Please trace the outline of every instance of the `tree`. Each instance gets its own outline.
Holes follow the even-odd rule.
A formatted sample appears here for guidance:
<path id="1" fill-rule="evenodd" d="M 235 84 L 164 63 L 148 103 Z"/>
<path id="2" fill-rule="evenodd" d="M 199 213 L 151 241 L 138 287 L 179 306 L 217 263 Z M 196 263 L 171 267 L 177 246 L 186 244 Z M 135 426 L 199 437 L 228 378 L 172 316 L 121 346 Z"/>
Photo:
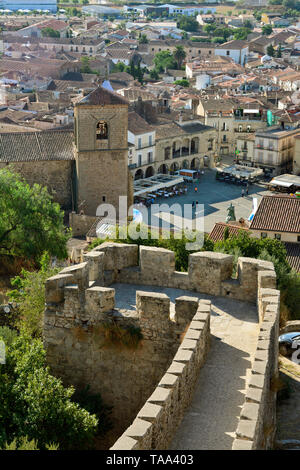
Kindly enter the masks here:
<path id="1" fill-rule="evenodd" d="M 60 259 L 66 258 L 67 254 L 66 243 L 70 235 L 66 230 L 63 223 L 64 214 L 57 203 L 54 203 L 46 187 L 36 184 L 29 186 L 22 177 L 6 168 L 0 170 L 0 254 L 16 256 L 23 256 L 38 263 L 42 255 L 46 251 L 52 256 L 56 256 Z"/>
<path id="2" fill-rule="evenodd" d="M 175 50 L 173 54 L 174 58 L 177 63 L 177 67 L 179 71 L 180 70 L 183 62 L 186 57 L 186 54 L 184 49 L 183 46 L 176 46 Z"/>
<path id="3" fill-rule="evenodd" d="M 154 60 L 155 68 L 158 73 L 164 72 L 168 69 L 174 69 L 175 67 L 175 63 L 173 55 L 170 51 L 162 51 L 160 52 L 159 52 L 155 55 Z"/>
<path id="4" fill-rule="evenodd" d="M 199 25 L 196 19 L 192 17 L 189 17 L 185 15 L 180 15 L 178 18 L 177 23 L 177 27 L 185 31 L 192 32 L 198 31 L 199 27 Z"/>
<path id="5" fill-rule="evenodd" d="M 263 24 L 262 30 L 262 34 L 265 35 L 270 35 L 273 31 L 272 26 L 268 24 L 264 25 Z"/>
<path id="6" fill-rule="evenodd" d="M 22 441 L 25 435 L 29 441 L 34 440 L 39 449 L 44 450 L 51 442 L 59 446 L 60 450 L 84 448 L 92 444 L 92 440 L 97 431 L 98 421 L 95 415 L 91 414 L 70 399 L 74 394 L 74 387 L 64 388 L 60 379 L 52 376 L 46 364 L 45 353 L 41 339 L 33 339 L 25 335 L 8 335 L 4 328 L 0 328 L 0 338 L 4 341 L 6 349 L 6 363 L 0 365 L 0 394 L 1 398 L 0 405 L 0 448 L 10 444 L 15 440 Z"/>
<path id="7" fill-rule="evenodd" d="M 275 52 L 274 48 L 272 44 L 270 44 L 267 48 L 267 55 L 271 56 L 269 57 L 273 57 L 275 56 Z"/>
<path id="8" fill-rule="evenodd" d="M 234 39 L 237 40 L 246 40 L 248 35 L 252 32 L 251 31 L 250 29 L 245 27 L 240 27 L 242 28 L 236 28 L 234 31 Z"/>
<path id="9" fill-rule="evenodd" d="M 204 32 L 205 32 L 209 34 L 213 33 L 217 27 L 216 25 L 212 24 L 207 24 L 206 26 L 205 24 L 203 28 Z"/>
<path id="10" fill-rule="evenodd" d="M 60 33 L 52 28 L 48 27 L 41 29 L 41 33 L 43 37 L 51 37 L 58 38 L 60 37 Z"/>
<path id="11" fill-rule="evenodd" d="M 82 55 L 81 60 L 82 65 L 80 69 L 81 73 L 92 73 L 92 70 L 89 64 L 89 57 L 85 56 L 83 56 Z"/>
<path id="12" fill-rule="evenodd" d="M 155 70 L 151 70 L 150 73 L 150 78 L 154 80 L 158 80 L 159 78 L 159 76 L 156 70 L 154 69 Z"/>
<path id="13" fill-rule="evenodd" d="M 173 83 L 176 85 L 179 85 L 183 87 L 189 87 L 189 85 L 190 85 L 188 80 L 184 79 L 180 79 L 182 80 L 177 80 Z"/>
<path id="14" fill-rule="evenodd" d="M 277 58 L 281 58 L 282 56 L 282 51 L 281 44 L 279 44 L 279 46 L 276 52 L 276 56 Z"/>
<path id="15" fill-rule="evenodd" d="M 142 44 L 147 44 L 149 42 L 147 37 L 146 34 L 141 34 L 139 38 L 139 43 Z"/>

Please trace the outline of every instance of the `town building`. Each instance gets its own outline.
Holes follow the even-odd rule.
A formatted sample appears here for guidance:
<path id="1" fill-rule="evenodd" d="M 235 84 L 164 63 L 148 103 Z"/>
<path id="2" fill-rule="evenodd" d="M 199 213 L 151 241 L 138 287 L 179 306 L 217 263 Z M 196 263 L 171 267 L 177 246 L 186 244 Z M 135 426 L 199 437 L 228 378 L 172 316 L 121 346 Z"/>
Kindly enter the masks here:
<path id="1" fill-rule="evenodd" d="M 298 136 L 297 134 L 294 138 L 294 148 L 293 167 L 293 174 L 298 175 L 300 175 L 300 132 Z"/>
<path id="2" fill-rule="evenodd" d="M 285 173 L 292 172 L 293 168 L 293 164 L 295 140 L 294 137 L 300 134 L 300 130 L 298 127 L 286 126 L 285 129 L 284 126 L 272 126 L 263 130 L 256 131 L 255 137 L 254 164 L 264 169 L 265 172 L 271 175 L 279 175 Z"/>
<path id="3" fill-rule="evenodd" d="M 152 165 L 155 161 L 155 128 L 151 126 L 140 116 L 135 112 L 129 112 L 128 117 L 128 140 L 129 144 L 128 163 L 130 169 L 133 173 L 135 179 L 139 179 L 152 176 L 154 171 Z"/>

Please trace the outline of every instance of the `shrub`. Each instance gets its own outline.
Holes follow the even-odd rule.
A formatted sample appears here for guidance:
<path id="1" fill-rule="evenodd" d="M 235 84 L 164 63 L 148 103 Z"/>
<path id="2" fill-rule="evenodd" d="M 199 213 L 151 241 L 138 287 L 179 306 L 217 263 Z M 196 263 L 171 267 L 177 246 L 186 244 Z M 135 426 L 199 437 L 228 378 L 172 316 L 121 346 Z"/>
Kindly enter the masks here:
<path id="1" fill-rule="evenodd" d="M 17 302 L 19 315 L 17 318 L 15 326 L 20 330 L 24 331 L 34 337 L 38 337 L 42 335 L 43 314 L 45 307 L 45 281 L 50 277 L 56 274 L 59 270 L 56 268 L 51 268 L 48 255 L 44 253 L 41 263 L 41 269 L 38 271 L 29 271 L 22 269 L 20 276 L 16 276 L 11 282 L 12 286 L 16 288 L 8 293 L 9 298 L 14 301 Z"/>
<path id="2" fill-rule="evenodd" d="M 47 448 L 48 443 L 59 445 L 60 449 L 72 449 L 85 448 L 91 445 L 98 426 L 98 421 L 96 417 L 70 400 L 75 391 L 73 387 L 64 388 L 60 379 L 54 377 L 49 373 L 49 369 L 46 365 L 44 348 L 40 339 L 33 339 L 24 334 L 18 337 L 8 336 L 7 332 L 2 329 L 0 335 L 6 345 L 6 363 L 0 366 L 0 447 L 13 445 L 15 438 L 17 447 L 25 435 L 30 443 L 33 439 L 37 447 L 42 450 Z"/>

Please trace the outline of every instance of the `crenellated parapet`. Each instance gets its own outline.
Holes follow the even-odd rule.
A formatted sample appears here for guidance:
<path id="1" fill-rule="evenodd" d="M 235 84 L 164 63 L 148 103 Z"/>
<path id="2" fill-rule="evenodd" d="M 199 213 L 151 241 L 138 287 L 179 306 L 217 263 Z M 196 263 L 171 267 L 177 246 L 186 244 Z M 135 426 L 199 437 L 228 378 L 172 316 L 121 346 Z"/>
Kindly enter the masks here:
<path id="1" fill-rule="evenodd" d="M 224 253 L 202 252 L 190 254 L 187 273 L 175 271 L 175 252 L 161 248 L 106 242 L 84 255 L 83 262 L 64 269 L 57 275 L 47 279 L 45 291 L 46 303 L 43 334 L 48 363 L 54 375 L 60 376 L 66 385 L 71 384 L 78 388 L 90 385 L 92 392 L 100 392 L 105 402 L 113 407 L 113 419 L 117 433 L 114 438 L 121 436 L 111 449 L 166 449 L 191 399 L 198 374 L 205 361 L 210 342 L 210 300 L 199 299 L 199 294 L 227 297 L 257 304 L 257 317 L 252 320 L 259 322 L 260 329 L 249 381 L 232 449 L 251 449 L 270 448 L 275 434 L 276 398 L 275 382 L 278 370 L 277 358 L 278 354 L 279 293 L 276 289 L 276 276 L 273 264 L 266 261 L 240 257 L 237 264 L 237 275 L 233 278 L 233 256 Z M 129 309 L 119 308 L 115 299 L 117 283 L 133 284 L 136 291 L 135 307 Z M 143 291 L 143 285 L 188 290 L 191 294 L 177 297 L 173 305 L 165 293 Z M 136 340 L 130 342 L 131 334 Z"/>

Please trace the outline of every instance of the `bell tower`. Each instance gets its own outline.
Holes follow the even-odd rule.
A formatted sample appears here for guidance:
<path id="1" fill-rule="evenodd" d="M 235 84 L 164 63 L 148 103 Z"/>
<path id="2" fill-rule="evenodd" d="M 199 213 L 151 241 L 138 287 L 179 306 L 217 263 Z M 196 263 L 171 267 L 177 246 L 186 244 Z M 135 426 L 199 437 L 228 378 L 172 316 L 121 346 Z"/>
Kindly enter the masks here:
<path id="1" fill-rule="evenodd" d="M 74 109 L 75 147 L 77 190 L 77 207 L 83 208 L 85 215 L 95 216 L 97 207 L 103 203 L 112 204 L 115 208 L 118 217 L 119 215 L 119 196 L 127 196 L 131 205 L 132 201 L 132 188 L 129 183 L 128 160 L 128 102 L 120 96 L 102 87 L 98 88 L 77 102 Z"/>

